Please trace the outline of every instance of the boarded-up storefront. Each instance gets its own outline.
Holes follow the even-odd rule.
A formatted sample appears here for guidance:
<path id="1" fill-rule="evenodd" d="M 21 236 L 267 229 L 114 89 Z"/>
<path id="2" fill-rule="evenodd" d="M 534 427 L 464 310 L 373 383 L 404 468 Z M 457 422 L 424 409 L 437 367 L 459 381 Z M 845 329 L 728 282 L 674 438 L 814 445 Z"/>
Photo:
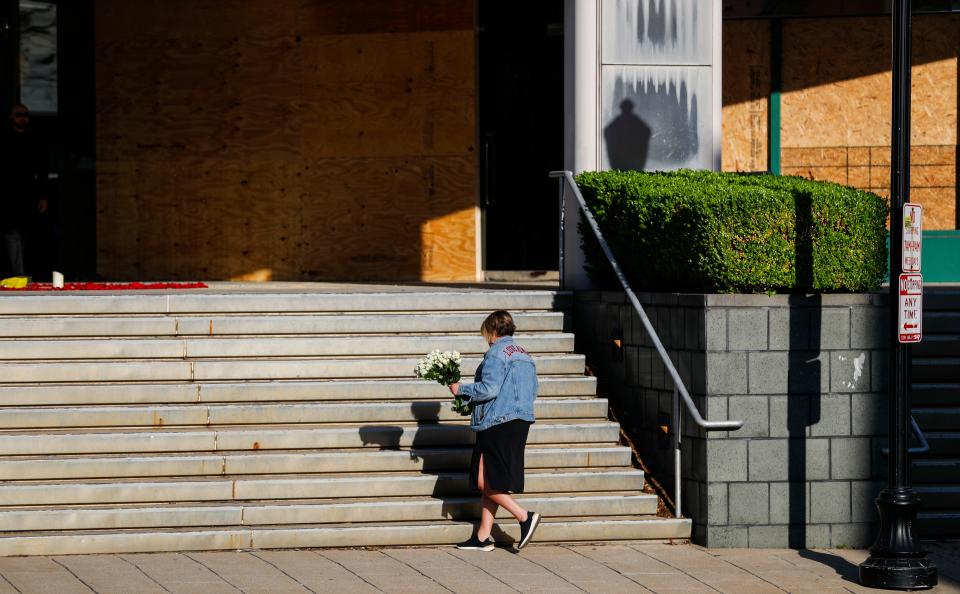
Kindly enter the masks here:
<path id="1" fill-rule="evenodd" d="M 157 2 L 96 1 L 97 193 L 97 264 L 100 275 L 112 279 L 334 279 L 475 280 L 478 272 L 477 240 L 474 4 L 469 0 L 343 2 L 339 0 L 172 0 Z"/>
<path id="2" fill-rule="evenodd" d="M 770 122 L 779 120 L 778 129 L 771 131 L 779 136 L 780 172 L 865 188 L 887 197 L 890 183 L 891 85 L 890 16 L 864 17 L 731 20 L 724 22 L 723 167 L 732 171 L 757 171 L 770 169 Z M 925 205 L 924 224 L 928 230 L 953 230 L 957 228 L 958 60 L 960 53 L 960 14 L 915 15 L 914 20 L 911 179 L 911 199 Z M 772 81 L 771 59 L 779 59 L 779 90 Z M 780 101 L 779 117 L 771 119 L 771 102 Z"/>

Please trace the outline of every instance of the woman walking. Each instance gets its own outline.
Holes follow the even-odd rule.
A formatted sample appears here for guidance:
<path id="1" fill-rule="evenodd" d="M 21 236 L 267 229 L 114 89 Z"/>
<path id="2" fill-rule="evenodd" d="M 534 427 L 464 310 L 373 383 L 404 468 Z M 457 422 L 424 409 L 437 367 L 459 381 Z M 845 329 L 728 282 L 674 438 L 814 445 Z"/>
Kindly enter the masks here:
<path id="1" fill-rule="evenodd" d="M 475 534 L 468 540 L 456 546 L 460 549 L 490 551 L 495 548 L 491 535 L 495 514 L 501 505 L 520 522 L 520 537 L 516 548 L 523 548 L 530 540 L 540 521 L 540 513 L 523 509 L 510 494 L 523 492 L 524 478 L 524 453 L 529 427 L 534 421 L 533 405 L 538 391 L 535 365 L 529 354 L 513 340 L 515 325 L 508 311 L 498 310 L 489 315 L 481 326 L 481 333 L 489 346 L 471 384 L 450 384 L 450 391 L 467 401 L 471 409 L 471 427 L 477 434 L 471 462 L 470 477 L 471 488 L 482 493 L 481 519 Z"/>

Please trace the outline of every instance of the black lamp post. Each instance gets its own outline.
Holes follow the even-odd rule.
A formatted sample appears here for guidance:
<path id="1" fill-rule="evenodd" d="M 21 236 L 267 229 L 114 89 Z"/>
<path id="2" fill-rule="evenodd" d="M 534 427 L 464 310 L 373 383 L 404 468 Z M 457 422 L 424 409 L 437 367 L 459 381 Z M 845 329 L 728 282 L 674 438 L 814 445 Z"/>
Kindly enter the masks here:
<path id="1" fill-rule="evenodd" d="M 867 587 L 898 589 L 925 589 L 934 587 L 938 582 L 936 566 L 928 560 L 916 534 L 916 518 L 921 499 L 910 486 L 908 445 L 911 409 L 910 384 L 910 346 L 899 342 L 898 310 L 900 299 L 899 277 L 902 271 L 903 206 L 909 190 L 910 115 L 911 95 L 911 0 L 893 0 L 893 91 L 890 213 L 890 327 L 889 468 L 889 483 L 876 500 L 880 516 L 879 536 L 870 550 L 871 556 L 859 566 L 860 582 Z"/>

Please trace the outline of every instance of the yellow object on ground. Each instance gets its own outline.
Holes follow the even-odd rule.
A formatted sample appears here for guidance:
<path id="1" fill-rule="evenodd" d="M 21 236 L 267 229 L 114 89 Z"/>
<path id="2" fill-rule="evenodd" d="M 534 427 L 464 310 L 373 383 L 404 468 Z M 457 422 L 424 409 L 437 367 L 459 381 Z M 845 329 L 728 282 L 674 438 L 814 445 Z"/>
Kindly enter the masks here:
<path id="1" fill-rule="evenodd" d="M 0 287 L 9 288 L 25 288 L 29 282 L 29 278 L 25 276 L 17 276 L 15 277 L 11 277 L 0 280 Z"/>

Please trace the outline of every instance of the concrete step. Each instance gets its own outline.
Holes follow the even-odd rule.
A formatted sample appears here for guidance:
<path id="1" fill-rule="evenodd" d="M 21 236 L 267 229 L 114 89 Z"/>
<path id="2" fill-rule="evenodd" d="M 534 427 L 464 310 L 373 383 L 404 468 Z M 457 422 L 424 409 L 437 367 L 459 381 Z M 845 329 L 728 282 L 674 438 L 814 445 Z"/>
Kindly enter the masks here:
<path id="1" fill-rule="evenodd" d="M 512 310 L 521 333 L 517 339 L 536 356 L 541 391 L 525 454 L 526 484 L 522 500 L 548 517 L 536 539 L 547 542 L 690 537 L 690 521 L 655 519 L 656 497 L 643 493 L 644 474 L 631 466 L 631 450 L 619 445 L 619 426 L 606 420 L 606 401 L 596 398 L 596 380 L 584 376 L 585 358 L 574 353 L 574 336 L 563 332 L 572 295 L 562 292 L 388 287 L 369 293 L 284 291 L 262 294 L 218 290 L 176 293 L 15 295 L 0 304 L 0 555 L 325 546 L 452 543 L 468 537 L 479 510 L 466 473 L 475 436 L 463 418 L 449 411 L 450 396 L 444 387 L 412 377 L 416 361 L 434 348 L 464 352 L 463 375 L 470 378 L 487 346 L 477 333 L 482 319 L 495 308 Z M 500 540 L 515 538 L 516 522 L 504 517 Z"/>
<path id="2" fill-rule="evenodd" d="M 960 357 L 960 335 L 952 334 L 933 334 L 933 328 L 930 328 L 931 332 L 924 335 L 922 342 L 913 346 L 913 356 L 919 358 L 931 357 L 938 358 L 955 358 Z M 943 332 L 939 327 L 936 331 Z"/>
<path id="3" fill-rule="evenodd" d="M 387 499 L 378 501 L 360 500 L 301 500 L 242 504 L 185 505 L 51 508 L 0 508 L 0 532 L 9 532 L 191 527 L 357 523 L 455 519 L 460 520 L 478 520 L 480 515 L 480 500 L 477 496 L 436 498 L 422 497 Z M 595 516 L 632 516 L 655 515 L 657 507 L 657 496 L 646 494 L 617 493 L 613 494 L 580 494 L 573 496 L 553 496 L 519 495 L 516 500 L 522 505 L 552 518 Z M 513 518 L 507 511 L 500 508 L 497 518 Z"/>
<path id="4" fill-rule="evenodd" d="M 169 294 L 56 294 L 4 295 L 0 302 L 0 315 L 84 315 L 220 313 L 325 312 L 415 312 L 461 311 L 489 312 L 498 309 L 513 311 L 570 309 L 572 296 L 569 292 L 547 291 L 480 290 L 474 289 L 418 290 L 398 286 L 396 291 L 363 293 L 357 292 L 328 293 L 308 292 L 246 293 L 184 292 Z"/>
<path id="5" fill-rule="evenodd" d="M 949 484 L 955 482 L 960 473 L 960 458 L 934 458 L 930 459 L 913 459 L 911 462 L 911 473 L 912 479 L 915 484 Z"/>
<path id="6" fill-rule="evenodd" d="M 960 333 L 960 310 L 956 311 L 924 311 L 923 316 L 923 326 L 925 331 L 938 334 L 945 333 L 956 334 Z"/>
<path id="7" fill-rule="evenodd" d="M 160 454 L 132 456 L 128 454 L 92 456 L 40 456 L 0 458 L 0 480 L 60 480 L 97 478 L 172 477 L 313 473 L 378 472 L 414 471 L 429 472 L 466 468 L 470 462 L 472 448 L 468 446 L 382 450 L 363 449 L 347 451 L 302 450 L 265 452 L 261 451 L 218 454 Z M 630 467 L 631 451 L 623 446 L 530 446 L 525 450 L 525 465 L 526 469 L 575 467 L 579 468 Z"/>
<path id="8" fill-rule="evenodd" d="M 912 479 L 921 498 L 921 508 L 916 522 L 920 536 L 930 538 L 956 536 L 960 533 L 960 291 L 955 287 L 929 287 L 924 290 L 924 340 L 913 348 L 912 379 L 913 414 L 930 443 L 930 451 L 911 459 Z"/>
<path id="9" fill-rule="evenodd" d="M 944 383 L 912 383 L 912 398 L 914 406 L 926 407 L 927 406 L 950 406 L 960 402 L 960 382 Z"/>
<path id="10" fill-rule="evenodd" d="M 443 400 L 449 397 L 448 389 L 436 383 L 413 379 L 345 380 L 327 381 L 283 380 L 216 383 L 171 383 L 149 384 L 139 383 L 49 384 L 3 387 L 3 397 L 0 401 L 0 409 L 5 406 L 110 405 L 160 403 L 290 402 L 301 401 L 392 401 L 434 399 Z M 547 398 L 556 397 L 591 396 L 596 394 L 596 378 L 579 375 L 567 376 L 539 376 L 539 397 Z"/>
<path id="11" fill-rule="evenodd" d="M 91 430 L 5 431 L 0 434 L 0 456 L 156 452 L 207 452 L 249 450 L 344 448 L 377 447 L 384 449 L 403 447 L 421 447 L 467 445 L 473 443 L 475 436 L 466 424 L 429 424 L 421 425 L 396 423 L 364 426 L 280 425 L 243 427 L 227 426 L 214 429 L 137 430 L 131 429 L 120 431 Z M 611 422 L 585 420 L 581 422 L 539 422 L 530 427 L 528 444 L 616 443 L 619 438 L 619 425 Z"/>
<path id="12" fill-rule="evenodd" d="M 143 339 L 139 338 L 0 340 L 0 360 L 10 361 L 45 360 L 133 359 L 138 360 L 161 359 L 206 359 L 286 357 L 323 357 L 407 355 L 420 357 L 434 349 L 481 355 L 489 348 L 486 342 L 478 335 L 397 336 L 393 335 L 331 336 L 321 337 L 165 338 Z M 517 341 L 533 354 L 573 352 L 574 344 L 573 334 L 533 334 L 517 336 Z"/>
<path id="13" fill-rule="evenodd" d="M 912 381 L 917 382 L 956 383 L 960 382 L 960 357 L 947 357 L 943 358 L 920 358 L 912 360 Z"/>
<path id="14" fill-rule="evenodd" d="M 88 406 L 80 407 L 14 407 L 0 408 L 0 427 L 7 429 L 48 428 L 193 426 L 288 424 L 305 423 L 353 423 L 462 421 L 463 417 L 451 409 L 451 399 L 440 401 L 321 403 L 224 405 L 193 404 L 185 405 Z M 535 403 L 535 416 L 541 420 L 560 419 L 607 418 L 607 400 L 597 398 L 579 398 L 575 399 L 539 398 Z"/>
<path id="15" fill-rule="evenodd" d="M 144 481 L 115 479 L 108 481 L 56 481 L 5 483 L 0 486 L 0 506 L 109 504 L 124 503 L 151 503 L 258 500 L 408 497 L 470 495 L 467 472 L 439 472 L 435 474 L 405 473 L 275 476 L 267 478 L 239 478 L 179 479 Z M 569 493 L 623 491 L 641 491 L 644 483 L 644 472 L 632 469 L 541 469 L 526 472 L 525 493 Z"/>
<path id="16" fill-rule="evenodd" d="M 443 333 L 476 334 L 487 313 L 417 313 L 357 315 L 334 313 L 314 315 L 274 313 L 257 315 L 129 316 L 41 316 L 0 318 L 0 338 L 59 337 L 126 337 L 266 335 L 296 335 L 379 334 L 390 333 L 433 334 Z M 564 316 L 562 312 L 519 312 L 514 315 L 515 323 L 522 333 L 541 332 L 563 332 Z"/>
<path id="17" fill-rule="evenodd" d="M 960 509 L 960 484 L 922 484 L 915 486 L 915 490 L 921 499 L 921 511 Z"/>
<path id="18" fill-rule="evenodd" d="M 208 529 L 102 531 L 96 532 L 31 534 L 0 537 L 0 556 L 25 555 L 51 555 L 213 550 L 304 548 L 366 546 L 405 546 L 448 545 L 470 538 L 475 525 L 465 522 L 429 522 L 358 525 L 301 525 L 293 527 L 275 527 Z M 545 518 L 535 537 L 536 543 L 559 542 L 595 542 L 616 540 L 675 539 L 690 538 L 691 520 L 649 517 L 644 519 L 607 517 L 603 518 L 559 519 Z M 516 542 L 520 532 L 515 521 L 499 522 L 493 534 L 502 547 Z"/>
<path id="19" fill-rule="evenodd" d="M 955 407 L 913 407 L 912 413 L 918 424 L 924 432 L 933 431 L 960 431 L 960 400 L 957 399 Z"/>
<path id="20" fill-rule="evenodd" d="M 923 431 L 930 445 L 930 451 L 923 455 L 931 458 L 942 457 L 960 457 L 960 431 L 956 432 L 933 432 L 925 430 Z M 960 482 L 960 474 L 956 478 Z"/>
<path id="21" fill-rule="evenodd" d="M 0 384 L 44 383 L 232 381 L 250 380 L 391 378 L 407 378 L 412 376 L 418 357 L 350 358 L 317 358 L 232 360 L 228 359 L 188 360 L 123 361 L 111 360 L 85 361 L 0 362 Z M 583 355 L 548 354 L 535 357 L 538 375 L 582 375 L 585 367 Z M 480 357 L 464 357 L 461 367 L 465 377 L 472 376 L 481 359 Z"/>
<path id="22" fill-rule="evenodd" d="M 919 512 L 917 516 L 917 532 L 920 538 L 956 537 L 960 532 L 960 508 L 953 511 Z"/>
<path id="23" fill-rule="evenodd" d="M 923 302 L 925 312 L 930 311 L 960 311 L 960 289 L 953 287 L 925 287 Z"/>

